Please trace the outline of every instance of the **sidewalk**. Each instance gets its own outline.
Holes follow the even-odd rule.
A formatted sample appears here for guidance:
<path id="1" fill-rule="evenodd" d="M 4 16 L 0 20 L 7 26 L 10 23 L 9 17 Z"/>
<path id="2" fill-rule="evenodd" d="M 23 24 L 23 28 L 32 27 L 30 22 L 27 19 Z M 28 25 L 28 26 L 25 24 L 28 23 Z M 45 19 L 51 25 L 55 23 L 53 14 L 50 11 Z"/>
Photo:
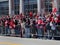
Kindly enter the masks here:
<path id="1" fill-rule="evenodd" d="M 29 39 L 25 38 L 14 37 L 10 37 L 0 36 L 0 45 L 4 45 L 2 44 L 7 45 L 60 45 L 60 41 L 52 40 L 48 40 L 36 39 L 31 39 L 27 38 Z"/>

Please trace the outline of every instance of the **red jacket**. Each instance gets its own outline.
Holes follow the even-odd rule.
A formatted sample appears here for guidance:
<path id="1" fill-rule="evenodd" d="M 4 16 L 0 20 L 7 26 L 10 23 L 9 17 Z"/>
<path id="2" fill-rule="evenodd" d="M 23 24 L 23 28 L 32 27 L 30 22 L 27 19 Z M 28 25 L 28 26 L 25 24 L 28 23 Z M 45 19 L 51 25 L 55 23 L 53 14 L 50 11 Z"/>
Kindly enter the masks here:
<path id="1" fill-rule="evenodd" d="M 10 24 L 10 28 L 15 28 L 15 25 L 13 21 L 10 21 L 9 24 Z"/>

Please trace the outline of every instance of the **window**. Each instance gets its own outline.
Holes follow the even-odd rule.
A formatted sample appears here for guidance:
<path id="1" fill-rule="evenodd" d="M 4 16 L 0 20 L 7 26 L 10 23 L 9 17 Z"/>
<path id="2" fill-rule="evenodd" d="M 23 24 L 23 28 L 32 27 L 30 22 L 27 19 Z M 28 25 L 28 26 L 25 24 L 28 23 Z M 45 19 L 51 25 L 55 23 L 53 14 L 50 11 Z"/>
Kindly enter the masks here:
<path id="1" fill-rule="evenodd" d="M 30 12 L 36 12 L 37 10 L 37 0 L 24 0 L 24 12 L 28 13 L 28 12 L 32 11 Z"/>
<path id="2" fill-rule="evenodd" d="M 53 0 L 45 0 L 44 4 L 45 2 L 45 11 L 50 12 L 52 12 L 52 4 L 50 2 Z"/>
<path id="3" fill-rule="evenodd" d="M 15 15 L 18 15 L 19 13 L 19 8 L 20 0 L 14 0 L 14 11 Z"/>
<path id="4" fill-rule="evenodd" d="M 0 2 L 0 15 L 7 15 L 9 12 L 8 1 L 3 1 L 5 2 Z"/>

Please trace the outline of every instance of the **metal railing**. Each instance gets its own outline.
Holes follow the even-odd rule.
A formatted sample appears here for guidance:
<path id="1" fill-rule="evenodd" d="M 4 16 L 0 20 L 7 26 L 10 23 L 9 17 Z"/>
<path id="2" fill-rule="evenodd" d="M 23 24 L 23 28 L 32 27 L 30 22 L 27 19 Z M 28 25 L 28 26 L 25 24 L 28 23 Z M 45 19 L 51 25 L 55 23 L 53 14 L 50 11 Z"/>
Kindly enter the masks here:
<path id="1" fill-rule="evenodd" d="M 0 27 L 0 35 L 3 36 L 11 36 L 15 37 L 28 38 L 43 38 L 48 39 L 56 37 L 60 37 L 60 29 L 56 29 L 55 31 L 49 30 L 44 30 L 39 33 L 38 34 L 38 30 L 35 32 L 32 31 L 30 27 L 30 31 L 27 27 L 28 30 L 24 29 L 16 28 L 18 29 L 11 29 L 7 27 L 1 26 Z"/>

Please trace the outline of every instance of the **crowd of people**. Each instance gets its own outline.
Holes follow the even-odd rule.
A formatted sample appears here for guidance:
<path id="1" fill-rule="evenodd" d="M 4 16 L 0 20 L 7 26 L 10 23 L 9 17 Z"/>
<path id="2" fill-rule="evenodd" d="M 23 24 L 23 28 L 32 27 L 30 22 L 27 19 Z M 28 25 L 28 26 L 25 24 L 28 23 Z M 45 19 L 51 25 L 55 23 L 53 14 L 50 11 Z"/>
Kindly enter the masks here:
<path id="1" fill-rule="evenodd" d="M 12 16 L 13 17 L 8 16 L 4 17 L 2 16 L 0 19 L 0 34 L 8 36 L 8 35 L 11 36 L 17 36 L 25 38 L 44 38 L 44 37 L 48 38 L 52 37 L 52 38 L 56 35 L 56 31 L 57 29 L 58 31 L 57 26 L 60 25 L 60 15 L 55 14 L 43 15 L 39 14 L 41 15 L 34 14 L 24 15 L 20 14 L 22 15 Z"/>

